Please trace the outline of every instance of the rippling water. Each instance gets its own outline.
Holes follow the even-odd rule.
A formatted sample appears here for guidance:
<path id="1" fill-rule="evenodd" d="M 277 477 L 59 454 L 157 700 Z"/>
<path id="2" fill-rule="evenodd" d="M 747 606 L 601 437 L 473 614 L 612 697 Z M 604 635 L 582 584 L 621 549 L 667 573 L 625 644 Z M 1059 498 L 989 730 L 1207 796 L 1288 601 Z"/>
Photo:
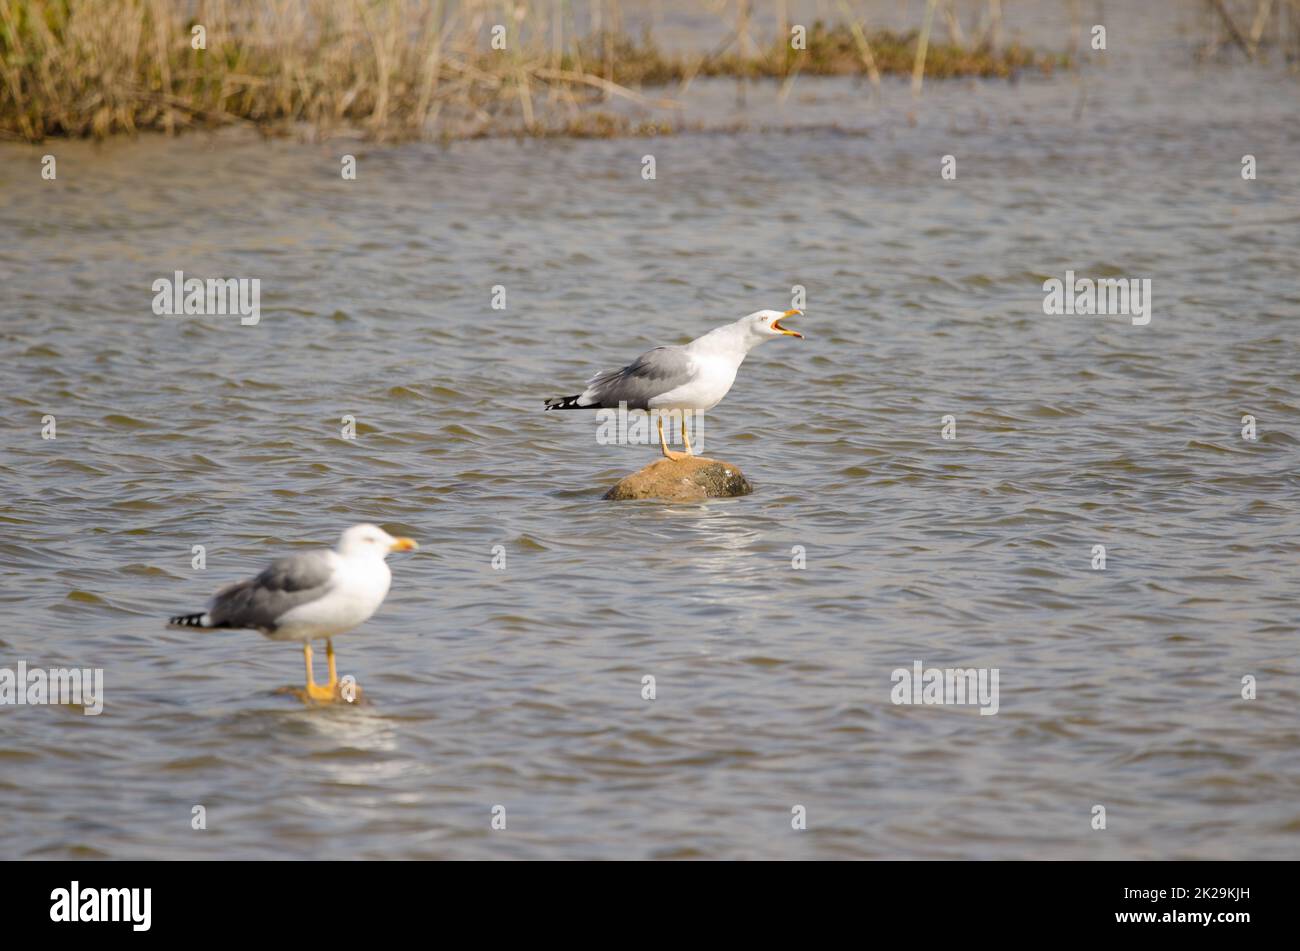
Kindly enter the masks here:
<path id="1" fill-rule="evenodd" d="M 0 708 L 0 811 L 3 857 L 1297 857 L 1300 841 L 1297 660 L 1300 200 L 1295 82 L 1267 69 L 1191 68 L 1183 49 L 1154 62 L 1118 50 L 1109 68 L 1018 83 L 932 84 L 918 108 L 898 81 L 874 104 L 851 82 L 805 82 L 782 104 L 769 86 L 749 91 L 746 121 L 805 128 L 611 141 L 485 142 L 389 148 L 190 138 L 0 149 L 0 289 L 5 437 L 0 463 L 0 666 L 102 666 L 107 700 L 99 718 L 61 707 Z M 807 286 L 806 341 L 774 341 L 750 354 L 729 397 L 707 417 L 703 449 L 743 467 L 757 493 L 707 504 L 603 503 L 599 494 L 656 450 L 597 445 L 592 416 L 540 412 L 543 397 L 574 392 L 589 373 L 763 307 L 787 307 L 792 284 Z M 422 551 L 392 560 L 394 586 L 380 614 L 338 644 L 341 668 L 366 688 L 364 706 L 308 709 L 276 689 L 301 682 L 300 653 L 248 632 L 168 632 L 161 623 L 278 554 L 328 542 L 362 519 L 420 539 Z M 1041 283 L 1065 273 L 1152 279 L 1152 322 L 1043 315 Z M 262 319 L 154 316 L 150 283 L 174 272 L 262 280 Z M 891 672 L 913 664 L 1000 669 L 1000 711 L 891 704 Z M 707 120 L 735 111 L 733 83 L 697 85 L 690 114 Z M 359 155 L 358 180 L 340 180 L 340 152 Z M 38 180 L 43 153 L 58 155 L 58 182 Z M 1258 181 L 1239 177 L 1242 154 L 1257 156 Z M 791 831 L 793 805 L 807 807 L 808 831 Z M 1259 440 L 1241 439 L 1242 415 L 1257 417 Z M 1108 829 L 1090 829 L 1093 804 L 1106 805 Z M 356 416 L 356 441 L 338 438 L 343 415 Z M 958 160 L 957 181 L 938 177 L 945 154 Z M 640 178 L 643 154 L 656 155 L 657 180 Z M 193 805 L 207 807 L 207 831 L 191 830 Z M 57 417 L 57 440 L 41 440 L 43 415 Z M 1244 675 L 1258 679 L 1258 699 L 1239 698 Z M 207 545 L 207 570 L 190 566 L 194 544 Z M 1107 569 L 1090 570 L 1095 544 L 1107 546 Z M 490 829 L 495 804 L 507 808 L 507 831 Z M 645 674 L 657 678 L 657 700 L 640 699 Z M 493 285 L 506 287 L 507 309 L 490 308 Z"/>

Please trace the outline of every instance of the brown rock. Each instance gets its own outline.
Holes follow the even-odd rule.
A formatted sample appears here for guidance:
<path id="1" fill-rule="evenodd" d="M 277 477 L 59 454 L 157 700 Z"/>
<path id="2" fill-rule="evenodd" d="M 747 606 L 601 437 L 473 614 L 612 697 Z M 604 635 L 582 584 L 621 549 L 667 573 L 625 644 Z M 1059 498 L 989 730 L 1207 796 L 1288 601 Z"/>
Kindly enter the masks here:
<path id="1" fill-rule="evenodd" d="M 346 683 L 341 679 L 335 686 L 333 698 L 328 700 L 318 700 L 311 698 L 303 688 L 287 686 L 276 689 L 275 694 L 288 694 L 294 696 L 307 705 L 329 704 L 354 705 L 368 704 L 360 684 L 351 681 Z"/>
<path id="2" fill-rule="evenodd" d="M 604 499 L 618 500 L 656 498 L 671 501 L 695 501 L 711 498 L 744 496 L 751 493 L 754 489 L 737 467 L 723 461 L 702 457 L 690 457 L 677 460 L 662 458 L 623 479 L 605 494 Z"/>

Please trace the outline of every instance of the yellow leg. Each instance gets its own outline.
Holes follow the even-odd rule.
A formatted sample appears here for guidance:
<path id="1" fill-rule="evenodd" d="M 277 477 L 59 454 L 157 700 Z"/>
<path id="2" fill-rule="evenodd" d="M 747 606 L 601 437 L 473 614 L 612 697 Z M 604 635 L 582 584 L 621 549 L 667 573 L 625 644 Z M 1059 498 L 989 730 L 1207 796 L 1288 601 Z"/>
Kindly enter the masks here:
<path id="1" fill-rule="evenodd" d="M 338 683 L 338 679 L 336 667 L 336 658 L 332 643 L 332 639 L 326 639 L 327 649 L 328 671 L 329 676 L 328 687 L 332 692 Z"/>
<path id="2" fill-rule="evenodd" d="M 661 444 L 661 449 L 664 456 L 669 459 L 674 460 L 686 458 L 687 454 L 669 450 L 664 433 L 663 420 L 662 415 L 658 416 L 658 432 Z"/>
<path id="3" fill-rule="evenodd" d="M 315 685 L 312 667 L 312 651 L 310 642 L 305 642 L 303 647 L 307 682 L 304 692 L 306 698 L 318 701 L 334 701 L 334 688 Z"/>
<path id="4" fill-rule="evenodd" d="M 695 455 L 691 446 L 687 431 L 686 416 L 686 411 L 682 411 L 681 422 L 681 433 L 686 451 L 685 455 Z"/>

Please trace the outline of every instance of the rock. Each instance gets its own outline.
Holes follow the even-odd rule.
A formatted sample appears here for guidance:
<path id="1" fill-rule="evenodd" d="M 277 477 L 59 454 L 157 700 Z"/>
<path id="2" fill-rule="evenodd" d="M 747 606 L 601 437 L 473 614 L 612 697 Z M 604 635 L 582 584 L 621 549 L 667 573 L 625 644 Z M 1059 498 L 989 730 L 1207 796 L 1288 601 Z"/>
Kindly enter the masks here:
<path id="1" fill-rule="evenodd" d="M 286 694 L 294 696 L 307 705 L 332 704 L 354 705 L 369 704 L 364 695 L 361 686 L 352 679 L 345 678 L 339 680 L 335 685 L 333 698 L 328 700 L 317 700 L 310 697 L 302 687 L 287 686 L 276 689 L 275 694 Z"/>
<path id="2" fill-rule="evenodd" d="M 747 495 L 753 491 L 753 487 L 736 466 L 722 461 L 703 457 L 688 457 L 680 459 L 661 458 L 623 479 L 605 494 L 604 499 L 619 500 L 655 498 L 671 501 L 697 501 L 709 498 L 732 497 Z"/>

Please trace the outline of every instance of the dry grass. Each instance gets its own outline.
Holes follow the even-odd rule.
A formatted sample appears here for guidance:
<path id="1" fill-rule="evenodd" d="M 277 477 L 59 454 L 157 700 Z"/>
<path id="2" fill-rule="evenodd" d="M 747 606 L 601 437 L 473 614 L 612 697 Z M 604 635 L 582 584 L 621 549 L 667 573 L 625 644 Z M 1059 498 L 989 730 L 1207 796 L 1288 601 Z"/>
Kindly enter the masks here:
<path id="1" fill-rule="evenodd" d="M 769 46 L 747 56 L 736 50 L 699 58 L 666 57 L 648 36 L 637 42 L 626 36 L 583 40 L 579 47 L 595 50 L 610 49 L 615 54 L 611 67 L 614 81 L 629 85 L 656 85 L 687 80 L 695 76 L 765 78 L 784 79 L 796 73 L 811 76 L 858 76 L 870 72 L 863 51 L 864 40 L 878 74 L 911 74 L 917 56 L 917 31 L 899 35 L 885 30 L 855 38 L 853 25 L 815 23 L 808 29 L 806 50 L 793 50 L 786 39 L 780 36 Z M 1048 72 L 1068 62 L 1063 56 L 1044 56 L 1017 44 L 994 48 L 990 45 L 967 46 L 929 43 L 924 74 L 933 79 L 964 77 L 1006 78 L 1029 68 Z"/>
<path id="2" fill-rule="evenodd" d="M 615 97 L 646 101 L 637 89 L 686 82 L 697 76 L 776 77 L 866 73 L 863 45 L 869 42 L 873 73 L 910 73 L 916 53 L 916 35 L 863 34 L 859 27 L 816 25 L 809 30 L 807 51 L 792 51 L 785 36 L 762 48 L 738 43 L 732 50 L 692 56 L 668 56 L 647 36 L 636 39 L 609 30 L 580 39 L 573 34 L 575 0 L 526 5 L 490 0 L 202 0 L 0 0 L 0 135 L 38 141 L 49 136 L 95 136 L 244 122 L 269 133 L 307 122 L 325 133 L 340 127 L 359 128 L 375 139 L 495 134 L 510 128 L 525 134 L 607 136 L 670 131 L 663 122 L 636 122 L 588 107 Z M 925 64 L 926 76 L 1007 76 L 1027 67 L 1049 68 L 1055 62 L 1019 48 L 931 44 Z M 491 49 L 491 30 L 497 23 L 506 26 L 506 50 Z M 604 23 L 618 23 L 616 2 L 603 0 Z M 206 32 L 206 49 L 194 49 L 192 28 L 201 24 Z"/>

